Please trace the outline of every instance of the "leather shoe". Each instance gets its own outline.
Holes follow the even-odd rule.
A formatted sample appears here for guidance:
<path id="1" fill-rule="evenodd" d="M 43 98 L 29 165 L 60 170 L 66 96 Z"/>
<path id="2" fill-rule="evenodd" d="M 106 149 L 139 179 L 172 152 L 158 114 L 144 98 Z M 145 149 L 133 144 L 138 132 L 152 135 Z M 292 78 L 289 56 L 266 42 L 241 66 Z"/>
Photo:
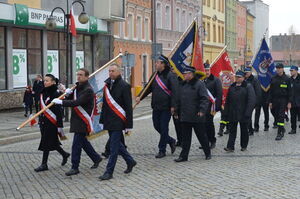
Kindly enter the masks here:
<path id="1" fill-rule="evenodd" d="M 270 128 L 266 127 L 265 126 L 264 131 L 268 131 L 269 129 Z"/>
<path id="2" fill-rule="evenodd" d="M 227 148 L 224 148 L 225 151 L 230 152 L 234 152 L 234 150 L 226 147 Z"/>
<path id="3" fill-rule="evenodd" d="M 177 141 L 175 146 L 177 147 L 181 147 L 181 143 Z"/>
<path id="4" fill-rule="evenodd" d="M 79 170 L 78 169 L 70 169 L 69 171 L 64 174 L 67 176 L 77 175 L 79 172 Z"/>
<path id="5" fill-rule="evenodd" d="M 100 154 L 106 158 L 108 158 L 110 154 L 106 151 Z"/>
<path id="6" fill-rule="evenodd" d="M 248 149 L 246 148 L 241 148 L 241 151 L 246 151 Z"/>
<path id="7" fill-rule="evenodd" d="M 154 157 L 157 158 L 162 158 L 166 156 L 166 154 L 162 152 L 160 152 Z"/>
<path id="8" fill-rule="evenodd" d="M 227 128 L 226 131 L 225 130 L 224 134 L 229 134 L 229 130 Z"/>
<path id="9" fill-rule="evenodd" d="M 39 172 L 48 170 L 48 168 L 47 164 L 43 164 L 41 165 L 37 168 L 34 169 L 35 172 Z"/>
<path id="10" fill-rule="evenodd" d="M 174 140 L 171 144 L 170 142 L 171 153 L 173 154 L 175 152 L 176 148 L 176 141 Z"/>
<path id="11" fill-rule="evenodd" d="M 292 130 L 287 134 L 296 134 L 296 130 Z"/>
<path id="12" fill-rule="evenodd" d="M 134 167 L 138 164 L 136 163 L 138 162 L 134 161 L 133 162 L 127 165 L 127 169 L 123 172 L 126 174 L 130 173 L 132 171 L 133 167 Z"/>
<path id="13" fill-rule="evenodd" d="M 183 162 L 187 161 L 187 158 L 180 157 L 176 159 L 173 160 L 176 162 Z"/>
<path id="14" fill-rule="evenodd" d="M 91 169 L 95 169 L 98 168 L 99 164 L 102 160 L 101 156 L 100 159 L 98 161 L 94 162 L 93 167 L 92 165 Z"/>
<path id="15" fill-rule="evenodd" d="M 108 180 L 112 179 L 113 175 L 108 173 L 104 173 L 103 175 L 98 178 L 102 181 L 103 180 Z"/>
<path id="16" fill-rule="evenodd" d="M 67 155 L 63 156 L 63 160 L 62 161 L 61 166 L 64 166 L 67 162 L 70 155 L 71 154 L 67 153 L 65 154 Z"/>
<path id="17" fill-rule="evenodd" d="M 254 128 L 254 132 L 259 132 L 259 128 Z"/>
<path id="18" fill-rule="evenodd" d="M 205 156 L 207 157 L 204 159 L 209 160 L 211 159 L 211 155 L 207 155 L 209 156 Z"/>

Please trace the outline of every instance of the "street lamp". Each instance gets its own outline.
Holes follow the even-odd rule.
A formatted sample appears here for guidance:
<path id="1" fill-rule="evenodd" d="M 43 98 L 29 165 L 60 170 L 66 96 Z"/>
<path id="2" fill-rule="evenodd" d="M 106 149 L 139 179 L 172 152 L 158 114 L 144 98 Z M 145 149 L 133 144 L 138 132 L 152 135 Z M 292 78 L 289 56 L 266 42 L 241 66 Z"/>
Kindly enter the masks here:
<path id="1" fill-rule="evenodd" d="M 60 7 L 56 7 L 51 11 L 51 15 L 47 18 L 46 23 L 46 28 L 49 30 L 53 30 L 57 27 L 56 22 L 56 20 L 53 14 L 55 10 L 60 10 L 63 12 L 64 16 L 64 31 L 66 34 L 66 79 L 65 83 L 68 88 L 69 82 L 69 77 L 68 79 L 69 73 L 69 66 L 70 60 L 69 51 L 71 42 L 70 41 L 70 26 L 69 28 L 70 22 L 70 18 L 71 18 L 69 6 L 69 0 L 67 0 L 67 7 L 66 12 L 64 9 Z M 85 1 L 81 0 L 76 0 L 72 2 L 71 7 L 75 4 L 78 3 L 82 6 L 82 11 L 79 16 L 78 19 L 80 23 L 85 24 L 89 21 L 89 17 L 85 11 L 85 8 L 83 3 L 85 3 Z M 65 120 L 68 121 L 69 115 L 68 111 L 66 111 L 66 115 Z M 70 67 L 70 74 L 72 74 L 72 67 Z"/>

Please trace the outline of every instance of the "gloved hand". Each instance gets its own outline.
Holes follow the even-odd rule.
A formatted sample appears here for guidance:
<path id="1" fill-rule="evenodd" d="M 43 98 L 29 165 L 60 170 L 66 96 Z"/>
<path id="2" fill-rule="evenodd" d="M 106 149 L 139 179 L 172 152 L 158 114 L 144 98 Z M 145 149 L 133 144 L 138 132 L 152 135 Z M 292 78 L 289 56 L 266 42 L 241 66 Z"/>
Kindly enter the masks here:
<path id="1" fill-rule="evenodd" d="M 128 133 L 132 131 L 132 129 L 127 129 L 127 127 L 124 131 L 123 129 L 123 133 L 127 134 Z"/>
<path id="2" fill-rule="evenodd" d="M 60 105 L 62 105 L 62 100 L 61 100 L 57 98 L 56 98 L 52 100 L 52 103 Z"/>
<path id="3" fill-rule="evenodd" d="M 68 87 L 65 91 L 66 95 L 69 95 L 73 93 L 73 90 L 69 88 Z"/>
<path id="4" fill-rule="evenodd" d="M 59 133 L 63 135 L 64 135 L 64 131 L 63 128 L 57 127 L 59 128 L 57 128 Z"/>

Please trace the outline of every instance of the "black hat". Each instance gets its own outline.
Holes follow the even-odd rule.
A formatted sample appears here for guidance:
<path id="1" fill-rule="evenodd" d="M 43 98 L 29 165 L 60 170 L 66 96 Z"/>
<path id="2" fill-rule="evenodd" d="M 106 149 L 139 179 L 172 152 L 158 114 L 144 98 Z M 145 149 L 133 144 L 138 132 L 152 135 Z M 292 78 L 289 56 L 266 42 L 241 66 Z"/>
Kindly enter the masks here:
<path id="1" fill-rule="evenodd" d="M 209 69 L 210 68 L 210 64 L 206 63 L 204 63 L 204 67 L 205 69 Z"/>
<path id="2" fill-rule="evenodd" d="M 244 77 L 245 76 L 245 72 L 240 70 L 238 70 L 235 75 L 236 76 L 240 77 Z"/>
<path id="3" fill-rule="evenodd" d="M 278 63 L 277 65 L 276 63 L 276 68 L 284 68 L 284 65 L 282 63 Z"/>
<path id="4" fill-rule="evenodd" d="M 187 67 L 184 67 L 182 74 L 183 72 L 183 74 L 191 72 L 193 73 L 197 70 L 195 68 L 190 66 L 185 66 Z"/>
<path id="5" fill-rule="evenodd" d="M 245 67 L 244 72 L 251 72 L 252 70 L 252 68 L 250 67 Z"/>
<path id="6" fill-rule="evenodd" d="M 298 71 L 298 67 L 293 65 L 290 67 L 290 70 L 294 70 Z"/>
<path id="7" fill-rule="evenodd" d="M 167 57 L 161 54 L 158 58 L 158 60 L 162 61 L 164 63 L 168 66 L 170 65 L 169 61 Z"/>

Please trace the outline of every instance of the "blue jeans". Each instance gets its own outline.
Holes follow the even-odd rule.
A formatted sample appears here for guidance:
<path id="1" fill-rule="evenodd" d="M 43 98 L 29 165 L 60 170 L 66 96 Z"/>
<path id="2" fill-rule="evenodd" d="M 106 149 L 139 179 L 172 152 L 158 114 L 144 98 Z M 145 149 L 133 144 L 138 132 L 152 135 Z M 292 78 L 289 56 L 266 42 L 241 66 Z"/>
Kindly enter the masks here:
<path id="1" fill-rule="evenodd" d="M 153 110 L 152 118 L 154 127 L 156 131 L 160 134 L 160 140 L 158 145 L 159 151 L 160 152 L 165 153 L 167 144 L 170 144 L 175 142 L 175 139 L 169 136 L 169 123 L 171 116 L 171 112 L 169 111 L 161 111 Z"/>
<path id="2" fill-rule="evenodd" d="M 94 149 L 90 142 L 87 139 L 85 134 L 83 133 L 74 133 L 72 148 L 71 163 L 72 161 L 72 169 L 78 169 L 80 161 L 81 153 L 82 149 L 84 150 L 91 159 L 93 162 L 97 162 L 101 157 Z"/>
<path id="3" fill-rule="evenodd" d="M 121 141 L 122 133 L 122 131 L 109 131 L 110 150 L 110 154 L 107 166 L 106 167 L 106 173 L 113 174 L 114 170 L 117 160 L 119 154 L 122 156 L 125 161 L 126 161 L 127 165 L 130 164 L 134 162 L 134 160 L 127 150 L 126 149 L 124 145 Z"/>

